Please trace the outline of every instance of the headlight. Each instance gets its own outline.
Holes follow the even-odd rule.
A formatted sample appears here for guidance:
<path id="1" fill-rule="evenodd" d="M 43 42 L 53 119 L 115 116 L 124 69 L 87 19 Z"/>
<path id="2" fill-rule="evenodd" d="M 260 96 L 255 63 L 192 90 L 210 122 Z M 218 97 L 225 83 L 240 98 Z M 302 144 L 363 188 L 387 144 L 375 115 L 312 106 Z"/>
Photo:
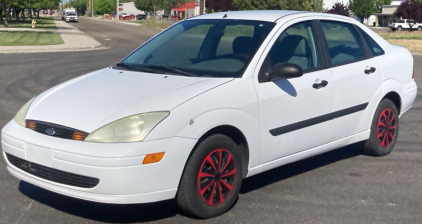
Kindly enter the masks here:
<path id="1" fill-rule="evenodd" d="M 26 127 L 25 121 L 25 117 L 30 106 L 33 101 L 34 101 L 35 97 L 34 98 L 27 102 L 17 113 L 14 118 L 14 121 L 18 124 L 24 127 Z"/>
<path id="2" fill-rule="evenodd" d="M 138 142 L 144 140 L 151 130 L 169 115 L 169 112 L 152 112 L 148 113 L 140 114 L 120 119 L 104 126 L 96 130 L 88 135 L 84 141 L 89 142 L 114 143 Z"/>

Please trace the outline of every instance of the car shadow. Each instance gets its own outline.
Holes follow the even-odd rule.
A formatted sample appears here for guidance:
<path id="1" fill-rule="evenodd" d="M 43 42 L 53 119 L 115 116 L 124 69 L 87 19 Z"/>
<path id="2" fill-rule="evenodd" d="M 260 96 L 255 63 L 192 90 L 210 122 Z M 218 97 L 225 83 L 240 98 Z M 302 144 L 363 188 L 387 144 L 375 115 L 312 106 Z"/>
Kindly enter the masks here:
<path id="1" fill-rule="evenodd" d="M 87 201 L 66 196 L 52 192 L 21 180 L 19 187 L 19 191 L 26 196 L 36 201 L 60 211 L 84 218 L 101 222 L 114 223 L 127 223 L 157 221 L 163 219 L 169 218 L 181 213 L 177 206 L 175 200 L 168 200 L 160 202 L 144 204 L 116 205 L 118 204 L 106 204 Z M 339 161 L 357 156 L 361 154 L 360 148 L 348 146 L 300 161 L 283 166 L 246 179 L 243 182 L 240 190 L 240 194 L 245 194 L 283 180 Z M 232 207 L 236 204 L 237 200 L 236 201 Z"/>
<path id="2" fill-rule="evenodd" d="M 130 223 L 156 221 L 175 216 L 180 212 L 174 200 L 168 200 L 155 203 L 122 205 L 116 204 L 108 204 L 92 202 L 74 198 L 52 192 L 39 187 L 24 181 L 20 181 L 19 186 L 19 191 L 26 196 L 38 202 L 63 212 L 80 217 L 100 222 L 115 223 Z"/>
<path id="3" fill-rule="evenodd" d="M 297 96 L 297 92 L 295 88 L 288 79 L 278 79 L 280 80 L 276 80 L 272 82 L 279 87 L 282 90 L 288 94 L 293 97 L 295 97 Z"/>
<path id="4" fill-rule="evenodd" d="M 312 157 L 276 168 L 259 174 L 243 180 L 242 186 L 240 190 L 240 194 L 246 194 L 253 191 L 283 180 L 305 173 L 336 162 L 358 156 L 362 154 L 362 149 L 355 145 L 347 146 Z"/>

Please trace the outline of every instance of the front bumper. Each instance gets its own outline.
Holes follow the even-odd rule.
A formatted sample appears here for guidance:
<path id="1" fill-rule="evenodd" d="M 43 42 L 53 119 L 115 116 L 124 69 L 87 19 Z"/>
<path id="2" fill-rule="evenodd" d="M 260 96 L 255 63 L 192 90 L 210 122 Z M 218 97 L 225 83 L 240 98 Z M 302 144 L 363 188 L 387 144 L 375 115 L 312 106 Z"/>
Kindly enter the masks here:
<path id="1" fill-rule="evenodd" d="M 197 140 L 193 139 L 175 137 L 143 142 L 129 143 L 93 143 L 62 139 L 41 134 L 20 126 L 12 120 L 3 128 L 1 144 L 9 172 L 18 178 L 54 192 L 74 197 L 97 202 L 123 204 L 152 202 L 174 198 L 185 165 L 189 155 Z M 99 179 L 99 184 L 92 188 L 82 188 L 50 181 L 30 174 L 13 165 L 7 160 L 6 153 L 14 156 L 40 165 L 58 170 Z M 159 152 L 165 152 L 165 156 L 160 162 L 146 165 L 142 164 L 145 155 Z"/>

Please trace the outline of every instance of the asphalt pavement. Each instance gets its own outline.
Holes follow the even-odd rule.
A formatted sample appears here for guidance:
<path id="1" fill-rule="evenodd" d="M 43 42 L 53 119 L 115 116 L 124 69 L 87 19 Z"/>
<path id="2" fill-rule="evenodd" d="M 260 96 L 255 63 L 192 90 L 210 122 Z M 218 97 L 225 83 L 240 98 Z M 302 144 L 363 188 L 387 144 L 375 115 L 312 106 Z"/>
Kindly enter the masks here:
<path id="1" fill-rule="evenodd" d="M 348 147 L 341 148 L 309 159 L 284 166 L 244 180 L 239 198 L 234 207 L 224 215 L 209 220 L 196 220 L 181 214 L 173 200 L 156 203 L 132 205 L 111 205 L 84 201 L 53 193 L 17 179 L 7 172 L 4 159 L 0 158 L 0 223 L 41 223 L 45 224 L 66 223 L 140 223 L 144 222 L 159 223 L 334 223 L 421 223 L 422 217 L 422 115 L 422 56 L 414 56 L 415 64 L 415 78 L 419 87 L 418 97 L 412 108 L 400 120 L 400 133 L 394 150 L 389 156 L 378 158 L 362 155 L 359 149 Z M 0 127 L 4 126 L 15 114 L 23 104 L 36 95 L 51 87 L 70 79 L 101 68 L 114 64 L 159 31 L 150 29 L 84 18 L 80 18 L 80 23 L 72 24 L 110 49 L 104 50 L 60 53 L 0 54 Z"/>

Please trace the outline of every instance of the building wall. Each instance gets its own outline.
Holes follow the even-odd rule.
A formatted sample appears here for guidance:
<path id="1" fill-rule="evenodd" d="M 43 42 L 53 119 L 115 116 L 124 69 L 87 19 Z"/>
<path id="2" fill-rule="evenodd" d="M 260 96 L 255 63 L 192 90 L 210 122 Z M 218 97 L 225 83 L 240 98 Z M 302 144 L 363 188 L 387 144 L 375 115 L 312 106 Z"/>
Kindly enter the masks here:
<path id="1" fill-rule="evenodd" d="M 396 5 L 383 5 L 382 8 L 382 14 L 393 14 L 396 10 L 398 6 Z"/>
<path id="2" fill-rule="evenodd" d="M 123 8 L 123 11 L 119 11 L 119 14 L 123 13 L 127 13 L 128 15 L 133 14 L 135 15 L 140 14 L 144 14 L 144 11 L 139 10 L 134 6 L 134 2 L 130 2 L 126 3 L 122 3 L 122 6 L 119 6 L 119 8 Z"/>
<path id="3" fill-rule="evenodd" d="M 146 12 L 139 10 L 134 6 L 134 2 L 129 2 L 125 3 L 120 3 L 123 5 L 118 7 L 121 8 L 123 8 L 123 11 L 119 11 L 119 16 L 122 13 L 127 13 L 128 15 L 133 14 L 135 15 L 140 14 L 146 14 Z M 164 11 L 162 10 L 157 9 L 156 12 L 157 15 L 160 15 L 164 13 Z"/>
<path id="4" fill-rule="evenodd" d="M 349 0 L 323 0 L 323 8 L 326 9 L 331 9 L 334 4 L 338 2 L 341 3 L 345 4 L 345 5 L 349 3 Z"/>

